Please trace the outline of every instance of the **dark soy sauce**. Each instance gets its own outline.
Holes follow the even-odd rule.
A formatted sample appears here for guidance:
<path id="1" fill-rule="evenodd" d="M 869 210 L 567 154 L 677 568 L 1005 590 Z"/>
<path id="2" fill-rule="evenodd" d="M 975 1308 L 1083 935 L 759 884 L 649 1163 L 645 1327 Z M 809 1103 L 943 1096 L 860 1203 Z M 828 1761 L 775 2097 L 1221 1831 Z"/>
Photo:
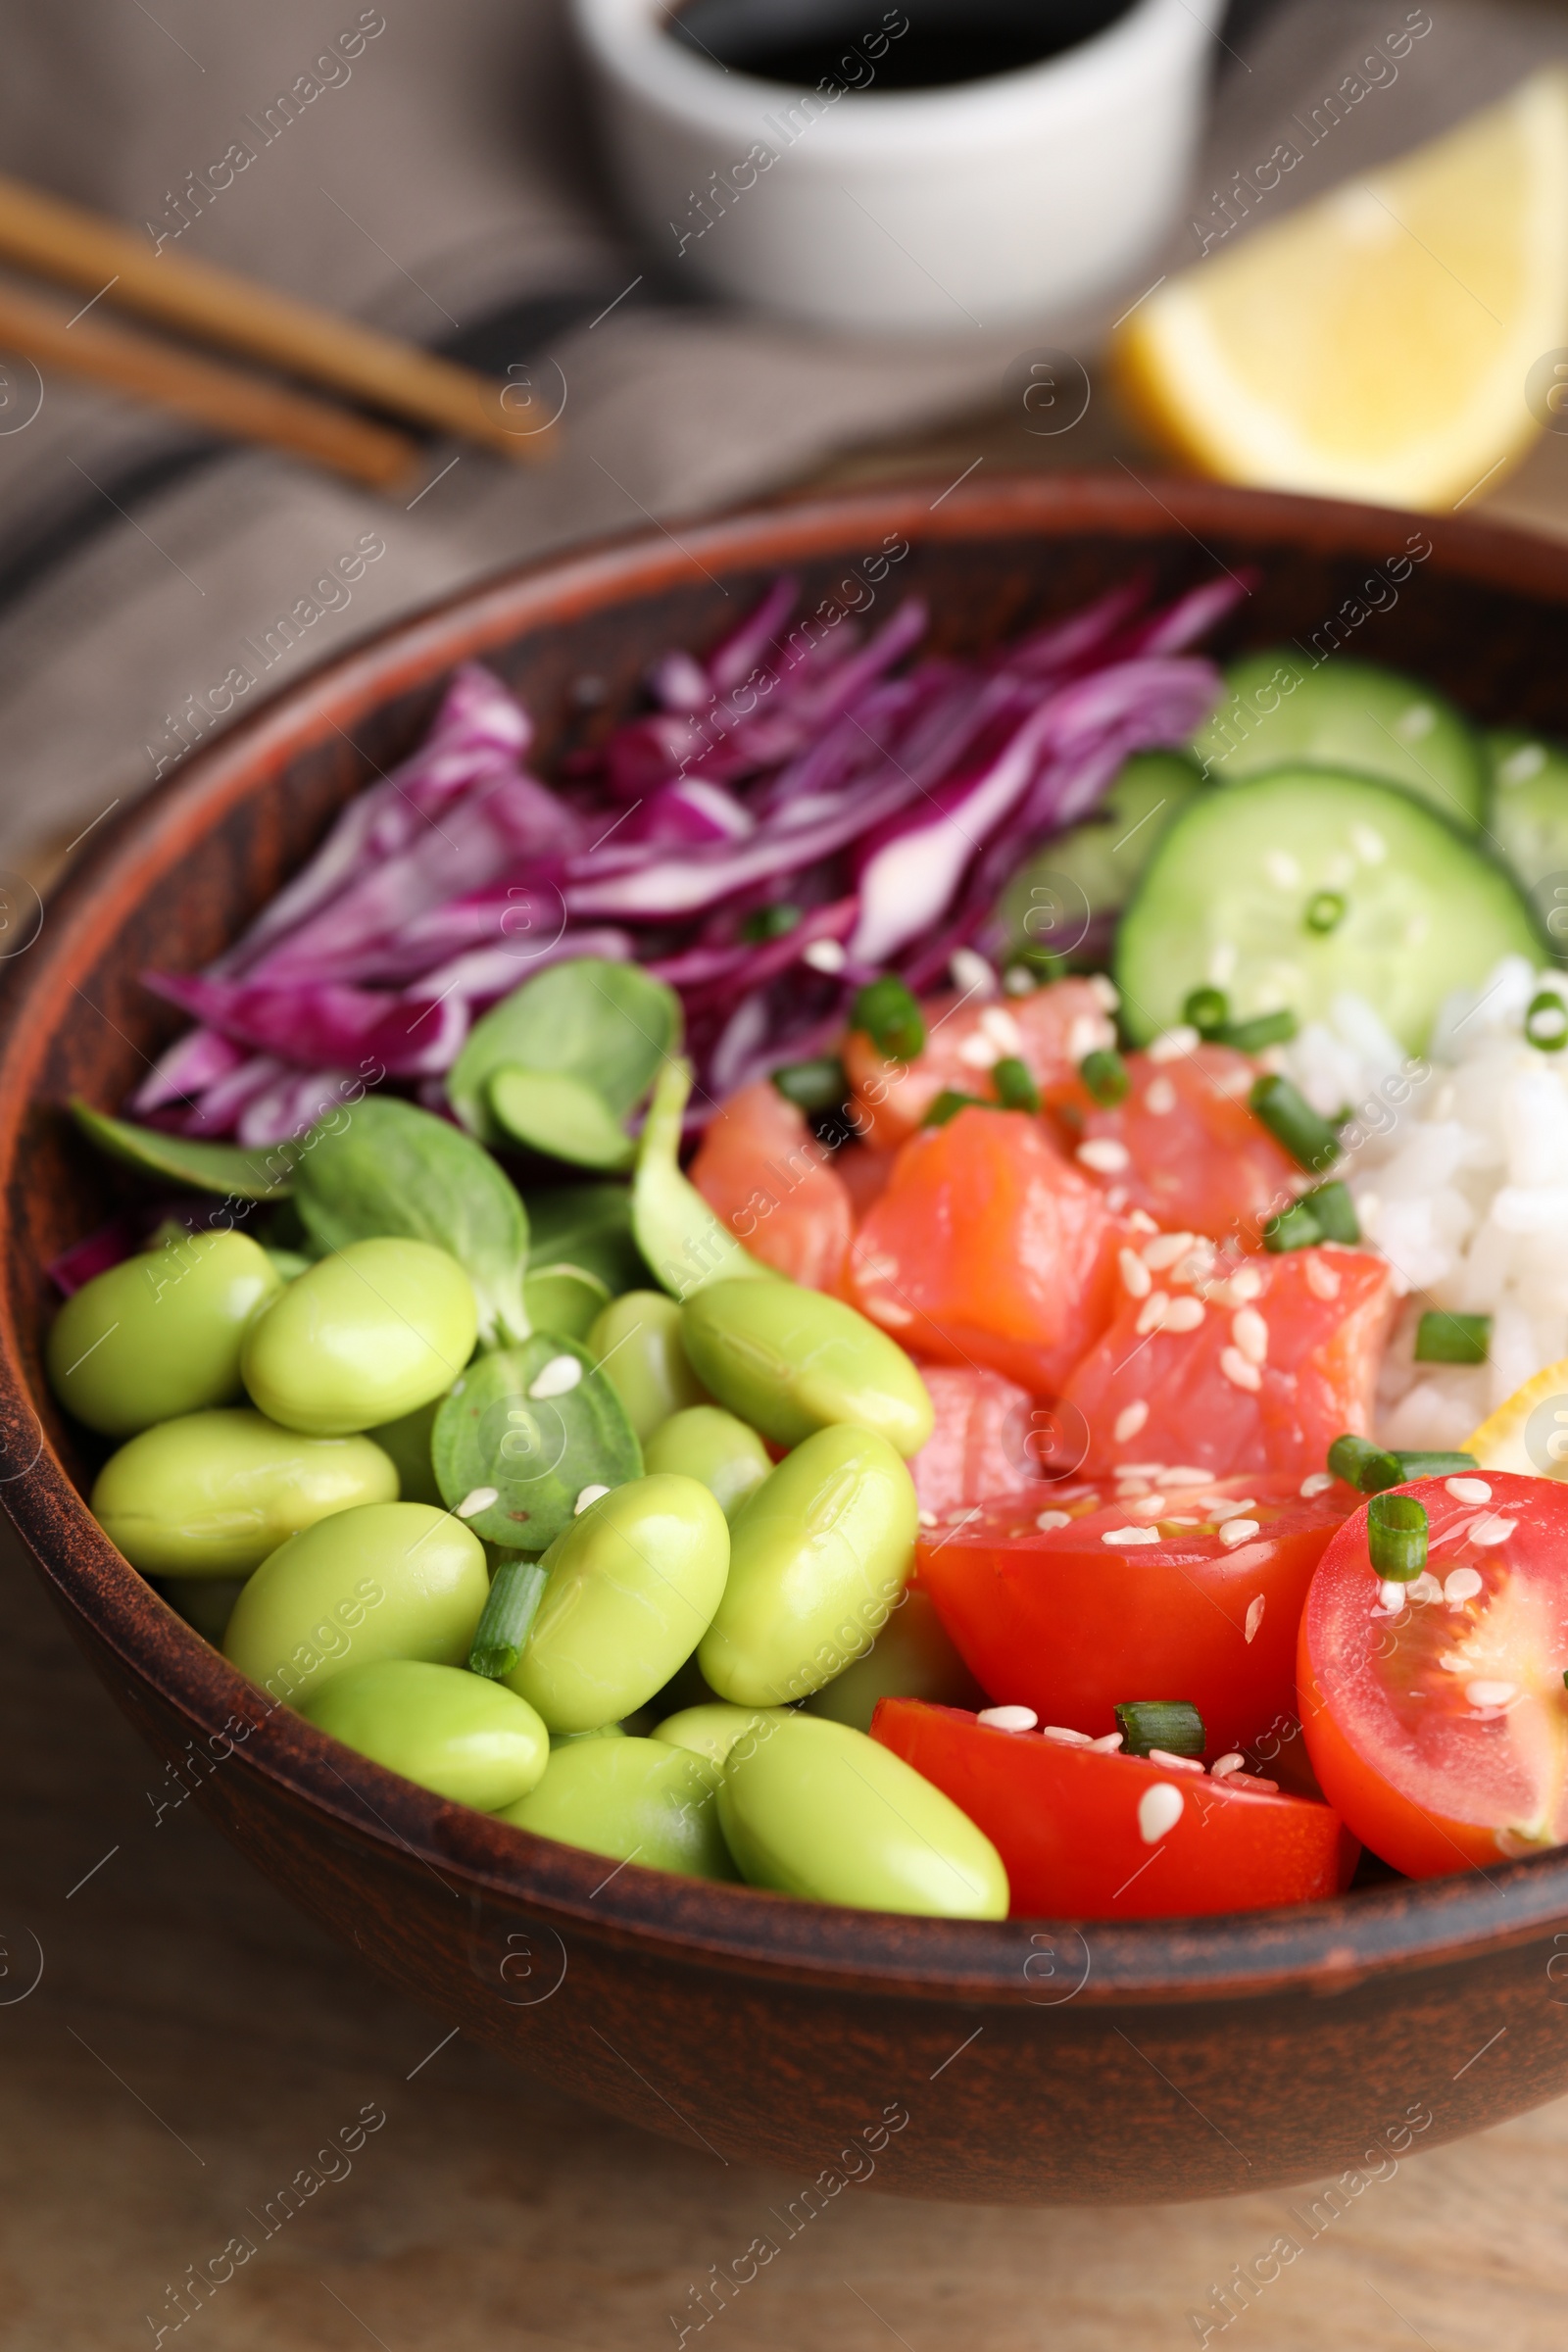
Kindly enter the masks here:
<path id="1" fill-rule="evenodd" d="M 1007 74 L 1052 58 L 1102 31 L 1128 13 L 1134 0 L 687 0 L 666 22 L 671 37 L 724 67 L 772 81 L 812 88 L 823 82 L 881 90 L 931 89 Z M 907 30 L 894 30 L 906 19 Z"/>

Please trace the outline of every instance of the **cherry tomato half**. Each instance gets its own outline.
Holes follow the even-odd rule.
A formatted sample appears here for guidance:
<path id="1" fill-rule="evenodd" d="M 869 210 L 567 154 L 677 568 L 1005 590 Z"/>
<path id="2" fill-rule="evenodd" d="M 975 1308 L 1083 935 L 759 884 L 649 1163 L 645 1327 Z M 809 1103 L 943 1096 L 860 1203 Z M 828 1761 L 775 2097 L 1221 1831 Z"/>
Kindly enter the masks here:
<path id="1" fill-rule="evenodd" d="M 1264 1473 L 1214 1481 L 1184 1471 L 1161 1480 L 1127 1478 L 1119 1499 L 1105 1502 L 1100 1490 L 1036 1487 L 921 1534 L 917 1572 L 964 1661 L 996 1702 L 1027 1704 L 1043 1721 L 1102 1736 L 1115 1730 L 1114 1704 L 1143 1698 L 1187 1699 L 1204 1719 L 1210 1756 L 1245 1744 L 1294 1708 L 1297 1630 L 1309 1583 L 1329 1539 L 1361 1498 L 1344 1484 Z"/>
<path id="2" fill-rule="evenodd" d="M 1370 1563 L 1365 1506 L 1347 1521 L 1324 1552 L 1301 1619 L 1298 1669 L 1302 1722 L 1310 1758 L 1326 1795 L 1370 1848 L 1406 1875 L 1426 1877 L 1518 1856 L 1568 1840 L 1568 1488 L 1559 1482 L 1492 1471 L 1415 1482 L 1396 1492 L 1415 1495 L 1429 1514 L 1429 1552 L 1426 1573 L 1405 1587 L 1382 1586 Z"/>
<path id="3" fill-rule="evenodd" d="M 1304 1798 L 1248 1788 L 1244 1773 L 1223 1778 L 1057 1740 L 1037 1733 L 1010 1733 L 983 1725 L 971 1714 L 915 1700 L 886 1697 L 875 1710 L 871 1734 L 946 1793 L 993 1840 L 1006 1865 L 1013 1917 L 1067 1916 L 1108 1920 L 1232 1912 L 1321 1899 L 1346 1889 L 1359 1849 L 1330 1807 Z"/>

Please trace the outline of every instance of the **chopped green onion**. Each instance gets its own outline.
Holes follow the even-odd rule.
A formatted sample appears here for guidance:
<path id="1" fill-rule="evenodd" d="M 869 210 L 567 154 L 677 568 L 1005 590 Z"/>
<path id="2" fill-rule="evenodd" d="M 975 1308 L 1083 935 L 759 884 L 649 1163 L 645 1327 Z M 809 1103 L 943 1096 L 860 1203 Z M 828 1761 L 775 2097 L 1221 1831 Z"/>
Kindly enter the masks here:
<path id="1" fill-rule="evenodd" d="M 1098 1049 L 1086 1054 L 1079 1064 L 1079 1074 L 1087 1090 L 1097 1103 L 1108 1107 L 1120 1102 L 1129 1092 L 1130 1080 L 1123 1056 L 1113 1049 Z"/>
<path id="2" fill-rule="evenodd" d="M 1183 1004 L 1182 1021 L 1198 1030 L 1200 1037 L 1211 1040 L 1225 1030 L 1230 1020 L 1230 1003 L 1223 991 L 1211 986 L 1202 986 L 1191 992 Z"/>
<path id="3" fill-rule="evenodd" d="M 1491 1314 L 1452 1313 L 1441 1309 L 1424 1312 L 1419 1319 L 1413 1352 L 1415 1362 L 1480 1365 L 1488 1362 L 1493 1323 Z"/>
<path id="4" fill-rule="evenodd" d="M 1314 1171 L 1325 1169 L 1340 1155 L 1341 1146 L 1333 1128 L 1311 1106 L 1290 1080 L 1277 1074 L 1265 1074 L 1254 1082 L 1248 1100 L 1252 1112 L 1301 1167 Z"/>
<path id="5" fill-rule="evenodd" d="M 548 1573 L 539 1559 L 517 1556 L 505 1559 L 497 1570 L 469 1651 L 468 1670 L 477 1675 L 499 1680 L 512 1671 L 518 1662 L 542 1596 Z"/>
<path id="6" fill-rule="evenodd" d="M 1264 1246 L 1269 1252 L 1282 1253 L 1314 1246 L 1324 1238 L 1318 1220 L 1306 1203 L 1300 1200 L 1268 1220 L 1261 1230 Z"/>
<path id="7" fill-rule="evenodd" d="M 1018 1056 L 1005 1056 L 995 1065 L 992 1074 L 998 1100 L 1004 1107 L 1026 1112 L 1038 1112 L 1041 1107 L 1041 1096 L 1033 1075 L 1024 1061 Z"/>
<path id="8" fill-rule="evenodd" d="M 1397 1457 L 1363 1437 L 1346 1434 L 1335 1440 L 1328 1450 L 1327 1466 L 1334 1475 L 1362 1493 L 1375 1494 L 1404 1482 L 1404 1473 Z"/>
<path id="9" fill-rule="evenodd" d="M 1348 1186 L 1342 1180 L 1332 1180 L 1304 1194 L 1298 1205 L 1306 1208 L 1315 1220 L 1324 1240 L 1349 1245 L 1359 1244 L 1361 1236 L 1357 1214 Z"/>
<path id="10" fill-rule="evenodd" d="M 1122 1735 L 1122 1754 L 1147 1755 L 1152 1747 L 1170 1754 L 1200 1758 L 1207 1745 L 1205 1728 L 1198 1709 L 1188 1701 L 1146 1701 L 1117 1704 L 1114 1708 L 1115 1722 Z"/>
<path id="11" fill-rule="evenodd" d="M 932 1128 L 945 1126 L 963 1109 L 970 1106 L 993 1107 L 977 1096 L 954 1089 L 943 1089 L 935 1098 L 925 1112 L 921 1122 L 923 1127 Z"/>
<path id="12" fill-rule="evenodd" d="M 1543 990 L 1534 997 L 1525 1015 L 1524 1033 L 1527 1040 L 1539 1050 L 1548 1053 L 1560 1052 L 1568 1040 L 1568 1004 L 1555 990 Z"/>
<path id="13" fill-rule="evenodd" d="M 905 982 L 889 973 L 859 989 L 851 1013 L 851 1026 L 867 1034 L 881 1055 L 890 1060 L 913 1060 L 922 1051 L 926 1042 L 926 1026 L 918 1004 Z"/>
<path id="14" fill-rule="evenodd" d="M 772 1073 L 772 1084 L 785 1099 L 808 1113 L 838 1108 L 845 1102 L 851 1090 L 843 1063 L 835 1056 L 822 1056 L 780 1067 Z"/>
<path id="15" fill-rule="evenodd" d="M 1475 1471 L 1479 1465 L 1474 1455 L 1463 1451 L 1440 1451 L 1416 1449 L 1395 1449 L 1395 1457 L 1401 1470 L 1400 1484 L 1407 1484 L 1423 1478 L 1451 1476 Z"/>
<path id="16" fill-rule="evenodd" d="M 1372 1497 L 1367 1514 L 1367 1539 L 1372 1569 L 1383 1582 L 1412 1583 L 1427 1568 L 1429 1520 L 1423 1504 L 1412 1496 L 1379 1493 Z"/>
<path id="17" fill-rule="evenodd" d="M 1291 1042 L 1298 1032 L 1296 1013 L 1288 1008 L 1281 1008 L 1244 1021 L 1228 1023 L 1212 1034 L 1215 1040 L 1247 1054 L 1260 1052 L 1267 1046 Z"/>
<path id="18" fill-rule="evenodd" d="M 1323 890 L 1314 894 L 1307 904 L 1304 919 L 1307 927 L 1314 932 L 1326 935 L 1338 928 L 1347 911 L 1347 902 L 1341 893 L 1330 890 Z"/>
<path id="19" fill-rule="evenodd" d="M 755 909 L 746 916 L 741 926 L 741 938 L 749 944 L 761 943 L 789 935 L 802 921 L 802 907 L 787 902 L 780 902 Z"/>

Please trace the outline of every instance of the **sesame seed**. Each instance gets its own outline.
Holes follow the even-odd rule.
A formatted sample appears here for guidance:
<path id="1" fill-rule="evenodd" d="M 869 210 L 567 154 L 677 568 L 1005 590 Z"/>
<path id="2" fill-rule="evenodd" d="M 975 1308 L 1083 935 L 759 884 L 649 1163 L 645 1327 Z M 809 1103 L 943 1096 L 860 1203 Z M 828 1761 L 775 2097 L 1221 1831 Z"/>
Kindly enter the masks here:
<path id="1" fill-rule="evenodd" d="M 1214 1499 L 1207 1516 L 1215 1523 L 1222 1523 L 1249 1514 L 1256 1508 L 1255 1498 L 1249 1497 L 1243 1498 L 1226 1497 Z"/>
<path id="2" fill-rule="evenodd" d="M 1119 1731 L 1094 1740 L 1090 1742 L 1093 1751 L 1104 1753 L 1113 1753 L 1120 1749 L 1123 1743 L 1123 1736 Z"/>
<path id="3" fill-rule="evenodd" d="M 1466 1684 L 1464 1693 L 1467 1701 L 1474 1707 L 1488 1709 L 1505 1706 L 1518 1695 L 1517 1686 L 1511 1682 L 1491 1680 L 1477 1680 Z"/>
<path id="4" fill-rule="evenodd" d="M 1122 1474 L 1121 1482 L 1118 1486 L 1116 1497 L 1117 1502 L 1125 1503 L 1134 1498 L 1144 1496 L 1153 1491 L 1146 1476 Z"/>
<path id="5" fill-rule="evenodd" d="M 1252 1599 L 1248 1608 L 1244 1631 L 1247 1643 L 1250 1644 L 1255 1638 L 1263 1620 L 1265 1609 L 1265 1595 L 1259 1594 Z M 1228 1536 L 1222 1531 L 1222 1541 L 1229 1541 Z M 1232 1525 L 1246 1525 L 1246 1522 L 1237 1522 Z"/>
<path id="6" fill-rule="evenodd" d="M 1203 1302 L 1195 1297 L 1185 1296 L 1172 1299 L 1163 1318 L 1163 1328 L 1173 1333 L 1189 1332 L 1200 1326 L 1206 1316 Z"/>
<path id="7" fill-rule="evenodd" d="M 1036 989 L 1036 978 L 1027 965 L 1011 965 L 1004 976 L 1003 986 L 1007 995 L 1016 998 L 1032 995 Z"/>
<path id="8" fill-rule="evenodd" d="M 1264 1276 L 1259 1268 L 1250 1265 L 1237 1267 L 1230 1279 L 1229 1287 L 1234 1299 L 1241 1303 L 1245 1303 L 1258 1297 L 1264 1289 Z"/>
<path id="9" fill-rule="evenodd" d="M 1499 1515 L 1491 1515 L 1474 1523 L 1468 1531 L 1469 1542 L 1480 1547 L 1493 1547 L 1504 1544 L 1516 1530 L 1517 1522 Z"/>
<path id="10" fill-rule="evenodd" d="M 809 943 L 802 952 L 801 960 L 812 969 L 830 976 L 835 976 L 845 970 L 848 960 L 847 950 L 841 942 L 827 937 Z"/>
<path id="11" fill-rule="evenodd" d="M 1482 1479 L 1463 1476 L 1446 1479 L 1445 1485 L 1446 1493 L 1460 1502 L 1472 1506 L 1486 1504 L 1493 1499 L 1493 1490 L 1489 1483 Z"/>
<path id="12" fill-rule="evenodd" d="M 1154 1038 L 1147 1049 L 1148 1058 L 1152 1062 L 1161 1063 L 1185 1057 L 1192 1054 L 1200 1042 L 1198 1030 L 1189 1024 L 1178 1024 Z"/>
<path id="13" fill-rule="evenodd" d="M 1197 1237 L 1188 1232 L 1158 1234 L 1145 1246 L 1141 1253 L 1145 1264 L 1155 1271 L 1163 1270 L 1171 1266 L 1188 1251 Z"/>
<path id="14" fill-rule="evenodd" d="M 1154 1291 L 1144 1302 L 1135 1321 L 1135 1330 L 1141 1337 L 1162 1330 L 1172 1301 L 1165 1291 Z"/>
<path id="15" fill-rule="evenodd" d="M 1196 1772 L 1201 1775 L 1205 1769 L 1200 1759 L 1187 1757 L 1157 1748 L 1151 1748 L 1148 1752 L 1148 1760 L 1162 1767 Z"/>
<path id="16" fill-rule="evenodd" d="M 1122 1174 L 1131 1164 L 1131 1156 L 1126 1147 L 1114 1138 L 1097 1137 L 1088 1140 L 1077 1147 L 1075 1156 L 1080 1163 L 1096 1172 L 1110 1175 Z"/>
<path id="17" fill-rule="evenodd" d="M 1478 1595 L 1484 1589 L 1484 1580 L 1476 1569 L 1463 1567 L 1453 1571 L 1445 1579 L 1442 1589 L 1444 1600 L 1449 1605 L 1458 1605 Z"/>
<path id="18" fill-rule="evenodd" d="M 1048 1533 L 1072 1524 L 1071 1514 L 1064 1511 L 1052 1509 L 1041 1512 L 1035 1520 L 1035 1528 L 1042 1533 Z"/>
<path id="19" fill-rule="evenodd" d="M 1379 1589 L 1380 1607 L 1382 1612 L 1391 1615 L 1398 1615 L 1405 1608 L 1407 1597 L 1407 1587 L 1402 1583 L 1391 1579 L 1381 1583 Z"/>
<path id="20" fill-rule="evenodd" d="M 1117 1465 L 1115 1475 L 1121 1479 L 1160 1479 L 1163 1475 L 1163 1465 L 1157 1462 L 1124 1464 Z"/>
<path id="21" fill-rule="evenodd" d="M 1149 1419 L 1150 1408 L 1147 1399 L 1139 1398 L 1126 1405 L 1117 1416 L 1113 1425 L 1114 1442 L 1119 1446 L 1129 1442 L 1139 1434 Z"/>
<path id="22" fill-rule="evenodd" d="M 1227 1519 L 1218 1529 L 1219 1541 L 1228 1548 L 1233 1548 L 1255 1538 L 1260 1533 L 1260 1523 L 1254 1519 L 1236 1517 Z"/>
<path id="23" fill-rule="evenodd" d="M 876 1320 L 885 1326 L 902 1328 L 910 1325 L 915 1319 L 912 1310 L 901 1304 L 883 1298 L 878 1298 L 875 1302 L 874 1312 Z"/>
<path id="24" fill-rule="evenodd" d="M 918 1513 L 918 1523 L 924 1527 L 935 1527 L 938 1523 L 937 1515 L 928 1509 L 922 1507 Z"/>
<path id="25" fill-rule="evenodd" d="M 1129 1213 L 1127 1221 L 1130 1228 L 1141 1233 L 1155 1234 L 1159 1231 L 1155 1220 L 1141 1208 L 1136 1208 Z"/>
<path id="26" fill-rule="evenodd" d="M 535 1377 L 527 1392 L 530 1400 L 547 1399 L 569 1392 L 580 1384 L 584 1367 L 576 1357 L 564 1353 L 550 1358 Z"/>
<path id="27" fill-rule="evenodd" d="M 1115 1034 L 1111 1025 L 1101 1015 L 1084 1013 L 1076 1015 L 1069 1028 L 1067 1043 L 1067 1058 L 1076 1065 L 1091 1052 L 1115 1045 Z"/>
<path id="28" fill-rule="evenodd" d="M 1041 1726 L 1042 1736 L 1063 1744 L 1088 1747 L 1092 1742 L 1089 1736 L 1074 1729 L 1052 1725 Z"/>
<path id="29" fill-rule="evenodd" d="M 1420 1603 L 1427 1604 L 1444 1599 L 1444 1589 L 1439 1580 L 1428 1571 L 1424 1571 L 1407 1587 L 1407 1597 L 1411 1604 Z"/>
<path id="30" fill-rule="evenodd" d="M 1172 1268 L 1172 1278 L 1178 1282 L 1196 1284 L 1203 1283 L 1212 1272 L 1216 1254 L 1212 1244 L 1200 1237 Z"/>
<path id="31" fill-rule="evenodd" d="M 1145 1108 L 1152 1115 L 1161 1116 L 1167 1115 L 1174 1111 L 1177 1102 L 1177 1095 L 1173 1082 L 1167 1077 L 1162 1075 L 1149 1084 L 1143 1099 Z"/>
<path id="32" fill-rule="evenodd" d="M 1185 1800 L 1181 1790 L 1171 1783 L 1160 1781 L 1146 1788 L 1138 1803 L 1137 1819 L 1140 1836 L 1145 1843 L 1155 1844 L 1175 1827 L 1184 1812 Z"/>
<path id="33" fill-rule="evenodd" d="M 980 1016 L 980 1028 L 998 1048 L 1001 1055 L 1019 1056 L 1024 1054 L 1026 1041 L 1014 1016 L 1003 1005 L 994 1004 L 986 1006 Z"/>
<path id="34" fill-rule="evenodd" d="M 1162 1481 L 1166 1486 L 1190 1489 L 1212 1484 L 1212 1472 L 1190 1466 L 1177 1465 L 1162 1472 Z"/>
<path id="35" fill-rule="evenodd" d="M 574 1516 L 580 1515 L 592 1504 L 605 1495 L 611 1491 L 608 1486 L 597 1484 L 587 1486 L 579 1492 L 573 1506 Z"/>
<path id="36" fill-rule="evenodd" d="M 981 1710 L 976 1720 L 985 1727 L 1015 1734 L 1027 1733 L 1035 1729 L 1039 1719 L 1033 1709 L 1017 1704 L 1004 1704 Z"/>
<path id="37" fill-rule="evenodd" d="M 1130 1525 L 1121 1528 L 1104 1531 L 1101 1540 L 1104 1544 L 1125 1547 L 1156 1544 L 1161 1540 L 1157 1527 Z"/>
<path id="38" fill-rule="evenodd" d="M 1094 974 L 1089 977 L 1088 986 L 1102 1009 L 1107 1013 L 1116 1012 L 1120 1003 L 1119 993 L 1115 985 L 1105 974 Z"/>
<path id="39" fill-rule="evenodd" d="M 480 1487 L 470 1491 L 455 1508 L 455 1514 L 459 1519 L 467 1520 L 489 1509 L 499 1498 L 498 1489 L 491 1487 Z"/>
<path id="40" fill-rule="evenodd" d="M 1239 1751 L 1229 1751 L 1215 1760 L 1209 1769 L 1211 1778 L 1223 1779 L 1245 1768 L 1245 1756 Z"/>
<path id="41" fill-rule="evenodd" d="M 950 958 L 949 971 L 954 985 L 964 992 L 994 991 L 997 985 L 995 971 L 987 959 L 971 948 L 958 948 Z"/>
<path id="42" fill-rule="evenodd" d="M 1129 1188 L 1124 1185 L 1117 1185 L 1108 1189 L 1104 1197 L 1106 1208 L 1114 1215 L 1118 1215 L 1124 1210 L 1129 1195 Z"/>
<path id="43" fill-rule="evenodd" d="M 966 1036 L 957 1047 L 957 1058 L 968 1067 L 982 1071 L 991 1069 L 1002 1057 L 1001 1050 L 989 1039 L 977 1030 Z"/>
<path id="44" fill-rule="evenodd" d="M 1227 1347 L 1221 1353 L 1220 1368 L 1224 1377 L 1238 1388 L 1254 1393 L 1260 1390 L 1261 1378 L 1257 1367 L 1248 1361 L 1235 1347 Z"/>
<path id="45" fill-rule="evenodd" d="M 1301 1483 L 1298 1492 L 1302 1499 L 1311 1499 L 1328 1491 L 1335 1483 L 1335 1475 L 1326 1470 L 1309 1474 Z"/>
<path id="46" fill-rule="evenodd" d="M 1148 1296 L 1152 1286 L 1152 1278 L 1146 1264 L 1129 1247 L 1120 1250 L 1118 1261 L 1123 1286 L 1130 1296 L 1140 1298 Z"/>
<path id="47" fill-rule="evenodd" d="M 1267 1360 L 1269 1337 L 1268 1326 L 1261 1314 L 1252 1306 L 1243 1306 L 1232 1316 L 1231 1333 L 1235 1347 L 1250 1363 L 1259 1366 Z"/>
<path id="48" fill-rule="evenodd" d="M 1227 1776 L 1227 1785 L 1233 1788 L 1260 1793 L 1278 1793 L 1280 1784 L 1260 1776 L 1253 1776 L 1244 1773 L 1239 1775 Z"/>
<path id="49" fill-rule="evenodd" d="M 1141 1516 L 1152 1519 L 1162 1517 L 1166 1507 L 1166 1496 L 1157 1493 L 1152 1493 L 1138 1500 L 1134 1506 Z"/>
<path id="50" fill-rule="evenodd" d="M 1308 1288 L 1316 1298 L 1325 1302 L 1334 1300 L 1340 1295 L 1341 1279 L 1339 1273 L 1314 1251 L 1309 1250 L 1302 1253 L 1304 1278 Z"/>

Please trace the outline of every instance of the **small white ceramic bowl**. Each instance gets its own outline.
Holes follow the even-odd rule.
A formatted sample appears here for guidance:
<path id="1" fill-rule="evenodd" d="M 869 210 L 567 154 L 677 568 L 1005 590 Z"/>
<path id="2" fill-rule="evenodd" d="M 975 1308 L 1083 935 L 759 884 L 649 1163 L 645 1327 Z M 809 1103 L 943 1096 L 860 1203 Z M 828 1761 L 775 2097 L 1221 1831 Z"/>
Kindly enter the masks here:
<path id="1" fill-rule="evenodd" d="M 1048 319 L 1126 286 L 1159 246 L 1181 199 L 1200 122 L 1212 39 L 1225 0 L 1140 0 L 1102 32 L 1039 65 L 944 89 L 879 91 L 874 53 L 902 12 L 865 0 L 866 27 L 840 78 L 864 85 L 830 97 L 724 68 L 668 35 L 666 0 L 572 0 L 594 77 L 609 145 L 629 207 L 657 253 L 711 290 L 822 325 L 856 330 L 935 333 Z"/>

